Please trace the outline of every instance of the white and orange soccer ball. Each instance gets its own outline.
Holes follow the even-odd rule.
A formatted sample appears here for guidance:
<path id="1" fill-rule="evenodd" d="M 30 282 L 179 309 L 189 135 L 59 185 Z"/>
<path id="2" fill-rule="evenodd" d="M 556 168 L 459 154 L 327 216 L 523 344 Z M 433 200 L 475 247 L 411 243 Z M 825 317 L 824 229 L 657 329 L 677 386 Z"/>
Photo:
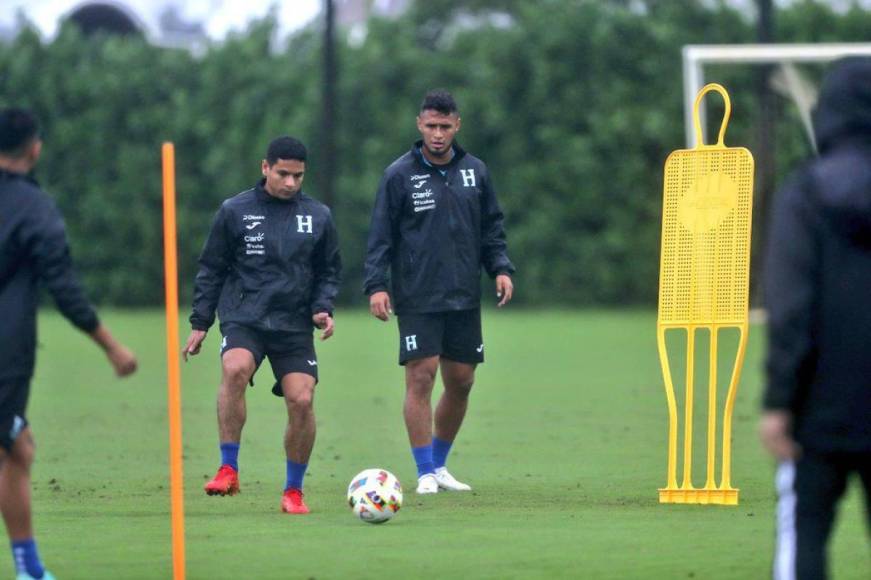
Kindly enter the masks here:
<path id="1" fill-rule="evenodd" d="M 354 514 L 364 522 L 376 524 L 388 521 L 399 511 L 403 498 L 402 488 L 398 479 L 391 473 L 383 469 L 366 469 L 353 477 L 348 487 L 348 502 Z"/>

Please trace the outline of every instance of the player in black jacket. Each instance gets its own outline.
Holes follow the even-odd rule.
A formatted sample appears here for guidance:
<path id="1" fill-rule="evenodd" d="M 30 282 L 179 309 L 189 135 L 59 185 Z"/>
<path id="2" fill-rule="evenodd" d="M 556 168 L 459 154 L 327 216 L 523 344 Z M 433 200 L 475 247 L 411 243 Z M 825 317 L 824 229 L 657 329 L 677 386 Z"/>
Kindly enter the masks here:
<path id="1" fill-rule="evenodd" d="M 400 332 L 400 364 L 405 366 L 406 382 L 404 417 L 418 472 L 417 493 L 436 493 L 439 489 L 464 491 L 472 488 L 458 481 L 445 469 L 445 461 L 465 415 L 476 366 L 484 360 L 480 313 L 480 278 L 482 266 L 495 281 L 500 308 L 512 299 L 514 267 L 507 256 L 502 214 L 485 163 L 462 150 L 454 139 L 461 123 L 454 97 L 444 91 L 433 91 L 425 96 L 416 124 L 423 139 L 386 169 L 376 197 L 368 240 L 364 289 L 370 300 L 370 312 L 380 320 L 387 321 L 395 306 Z M 440 368 L 445 390 L 433 415 L 431 399 L 436 373 Z M 393 296 L 388 293 L 388 278 Z"/>
<path id="2" fill-rule="evenodd" d="M 867 522 L 871 526 L 871 310 L 871 91 L 871 57 L 842 60 L 825 78 L 814 120 L 820 156 L 801 167 L 776 196 L 766 259 L 766 304 L 769 315 L 769 346 L 764 411 L 759 431 L 764 444 L 778 460 L 778 534 L 773 577 L 780 579 L 827 577 L 826 550 L 837 506 L 852 472 L 858 474 L 865 488 Z"/>
<path id="3" fill-rule="evenodd" d="M 34 456 L 34 442 L 25 412 L 34 368 L 36 347 L 36 319 L 40 281 L 48 288 L 63 315 L 104 349 L 111 364 L 119 376 L 129 375 L 136 370 L 136 359 L 132 352 L 115 340 L 107 328 L 99 322 L 74 273 L 62 217 L 53 202 L 30 175 L 40 156 L 42 144 L 35 115 L 24 109 L 11 108 L 0 111 L 0 321 L 0 466 L 0 507 L 10 538 L 19 578 L 50 578 L 40 561 L 33 535 L 30 498 L 30 469 Z"/>
<path id="4" fill-rule="evenodd" d="M 281 510 L 295 514 L 309 513 L 302 496 L 302 481 L 315 440 L 315 420 L 312 402 L 319 372 L 312 334 L 313 326 L 323 329 L 322 340 L 333 335 L 333 303 L 338 287 L 341 266 L 336 232 L 329 208 L 302 192 L 306 155 L 305 145 L 290 137 L 279 137 L 271 142 L 261 168 L 264 178 L 253 188 L 226 200 L 219 209 L 200 257 L 191 318 L 192 331 L 182 354 L 197 354 L 217 311 L 222 335 L 222 378 L 218 395 L 218 420 L 222 462 L 217 474 L 204 488 L 209 495 L 233 495 L 239 491 L 238 462 L 239 441 L 246 417 L 245 390 L 264 357 L 269 358 L 276 382 L 272 392 L 285 399 L 289 417 L 285 437 L 287 478 Z"/>

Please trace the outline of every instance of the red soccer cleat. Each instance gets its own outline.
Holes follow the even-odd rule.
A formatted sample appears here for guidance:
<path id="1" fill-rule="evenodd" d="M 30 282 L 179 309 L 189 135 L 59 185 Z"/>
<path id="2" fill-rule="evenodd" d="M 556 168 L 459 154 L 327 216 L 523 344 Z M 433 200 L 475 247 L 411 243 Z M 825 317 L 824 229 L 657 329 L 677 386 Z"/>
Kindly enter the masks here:
<path id="1" fill-rule="evenodd" d="M 229 465 L 222 465 L 219 469 L 215 477 L 204 486 L 204 489 L 208 495 L 218 495 L 222 496 L 229 495 L 234 495 L 240 492 L 238 472 Z"/>
<path id="2" fill-rule="evenodd" d="M 284 491 L 281 508 L 283 512 L 290 514 L 309 514 L 309 509 L 306 505 L 303 498 L 303 492 L 298 489 L 290 488 Z"/>

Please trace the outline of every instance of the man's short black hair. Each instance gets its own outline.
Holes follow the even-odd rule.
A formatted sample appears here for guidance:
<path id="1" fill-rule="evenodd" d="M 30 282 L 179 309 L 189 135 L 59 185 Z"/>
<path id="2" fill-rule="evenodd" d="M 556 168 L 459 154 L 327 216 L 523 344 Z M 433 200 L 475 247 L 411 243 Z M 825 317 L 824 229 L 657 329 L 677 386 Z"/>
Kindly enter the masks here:
<path id="1" fill-rule="evenodd" d="M 269 144 L 266 155 L 266 161 L 271 166 L 275 164 L 279 159 L 290 160 L 306 161 L 307 153 L 306 148 L 302 142 L 290 136 L 282 136 L 275 139 Z"/>
<path id="2" fill-rule="evenodd" d="M 449 115 L 454 113 L 458 113 L 458 107 L 453 97 L 448 91 L 441 89 L 436 89 L 428 92 L 421 103 L 420 110 L 421 113 L 427 110 L 433 110 L 444 115 Z"/>
<path id="3" fill-rule="evenodd" d="M 0 110 L 0 154 L 16 156 L 24 152 L 24 148 L 39 136 L 39 126 L 37 118 L 31 111 L 22 108 L 11 107 Z"/>

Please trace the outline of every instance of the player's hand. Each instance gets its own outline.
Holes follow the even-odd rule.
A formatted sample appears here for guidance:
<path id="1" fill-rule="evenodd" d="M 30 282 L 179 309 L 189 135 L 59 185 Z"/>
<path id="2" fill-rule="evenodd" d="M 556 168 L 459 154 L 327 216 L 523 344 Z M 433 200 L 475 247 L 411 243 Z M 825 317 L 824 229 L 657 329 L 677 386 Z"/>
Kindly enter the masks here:
<path id="1" fill-rule="evenodd" d="M 104 351 L 115 371 L 119 377 L 125 377 L 135 372 L 137 365 L 137 361 L 135 356 L 132 351 L 117 341 L 112 335 L 108 328 L 102 324 L 98 324 L 96 328 L 88 334 Z"/>
<path id="2" fill-rule="evenodd" d="M 377 319 L 384 321 L 388 321 L 390 316 L 393 312 L 389 295 L 386 291 L 374 292 L 370 297 L 370 311 Z"/>
<path id="3" fill-rule="evenodd" d="M 326 312 L 321 312 L 313 315 L 312 320 L 315 326 L 323 330 L 321 336 L 321 340 L 326 340 L 332 336 L 334 332 L 334 321 L 331 315 Z"/>
<path id="4" fill-rule="evenodd" d="M 137 360 L 133 352 L 122 344 L 116 344 L 110 349 L 106 353 L 114 369 L 117 376 L 122 377 L 128 376 L 135 372 L 137 368 Z"/>
<path id="5" fill-rule="evenodd" d="M 760 440 L 765 448 L 776 458 L 781 461 L 797 459 L 801 453 L 801 448 L 791 436 L 792 416 L 790 412 L 782 410 L 765 412 L 760 420 L 759 429 Z"/>
<path id="6" fill-rule="evenodd" d="M 182 355 L 186 363 L 189 355 L 193 356 L 199 354 L 202 343 L 206 337 L 207 331 L 199 330 L 192 330 L 182 351 Z"/>
<path id="7" fill-rule="evenodd" d="M 513 293 L 513 283 L 509 275 L 504 274 L 496 275 L 495 285 L 496 284 L 497 299 L 499 299 L 497 306 L 501 307 L 506 304 L 512 299 Z"/>

